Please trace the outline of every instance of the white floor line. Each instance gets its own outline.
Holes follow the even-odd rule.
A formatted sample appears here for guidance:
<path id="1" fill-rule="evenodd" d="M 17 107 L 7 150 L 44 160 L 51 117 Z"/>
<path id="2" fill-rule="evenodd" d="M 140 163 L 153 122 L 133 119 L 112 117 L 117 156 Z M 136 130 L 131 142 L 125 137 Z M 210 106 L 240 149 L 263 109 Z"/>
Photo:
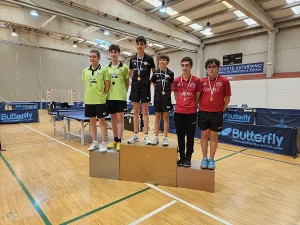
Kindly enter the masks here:
<path id="1" fill-rule="evenodd" d="M 138 224 L 143 221 L 160 212 L 161 211 L 174 204 L 178 201 L 174 200 L 157 209 L 146 215 L 131 223 L 128 225 L 134 225 Z"/>
<path id="2" fill-rule="evenodd" d="M 86 153 L 81 151 L 81 150 L 78 149 L 62 142 L 45 134 L 30 127 L 24 124 L 20 124 L 42 135 L 52 140 L 57 142 L 70 148 L 76 151 L 89 157 L 89 154 Z"/>
<path id="3" fill-rule="evenodd" d="M 145 183 L 148 185 L 148 186 L 168 196 L 194 209 L 197 211 L 202 213 L 222 223 L 228 225 L 232 225 L 232 224 L 212 214 L 196 206 L 181 199 L 161 189 L 155 186 L 155 185 Z"/>

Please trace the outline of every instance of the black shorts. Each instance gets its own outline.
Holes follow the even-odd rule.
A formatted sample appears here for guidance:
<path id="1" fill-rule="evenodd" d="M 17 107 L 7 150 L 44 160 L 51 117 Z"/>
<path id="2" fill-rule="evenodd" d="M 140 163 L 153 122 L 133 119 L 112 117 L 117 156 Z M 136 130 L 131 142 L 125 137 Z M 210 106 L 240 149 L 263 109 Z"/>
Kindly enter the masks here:
<path id="1" fill-rule="evenodd" d="M 223 112 L 211 112 L 199 111 L 198 114 L 198 124 L 200 128 L 200 130 L 204 130 L 202 131 L 209 129 L 215 132 L 219 132 L 222 131 L 223 119 Z"/>
<path id="2" fill-rule="evenodd" d="M 150 102 L 151 100 L 151 95 L 150 88 L 150 87 L 143 90 L 131 90 L 130 96 L 129 99 L 131 102 L 146 103 Z"/>
<path id="3" fill-rule="evenodd" d="M 107 111 L 106 104 L 86 104 L 85 107 L 85 117 L 92 117 L 103 118 L 107 116 L 108 115 Z"/>
<path id="4" fill-rule="evenodd" d="M 108 113 L 113 114 L 121 112 L 126 112 L 127 110 L 127 103 L 126 101 L 118 100 L 108 100 L 106 101 L 107 105 L 107 109 Z"/>
<path id="5" fill-rule="evenodd" d="M 173 109 L 173 105 L 171 103 L 157 102 L 159 103 L 155 102 L 154 103 L 154 108 L 155 112 L 168 112 L 172 110 Z"/>

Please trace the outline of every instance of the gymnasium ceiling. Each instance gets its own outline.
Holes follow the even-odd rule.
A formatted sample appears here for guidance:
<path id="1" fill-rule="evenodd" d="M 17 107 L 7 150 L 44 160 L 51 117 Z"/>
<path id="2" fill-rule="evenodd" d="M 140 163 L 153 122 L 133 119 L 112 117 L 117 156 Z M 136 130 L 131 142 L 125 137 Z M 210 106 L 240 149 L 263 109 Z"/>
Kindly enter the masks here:
<path id="1" fill-rule="evenodd" d="M 162 0 L 39 0 L 25 0 L 21 1 L 9 0 L 1 0 L 0 5 L 0 28 L 11 29 L 15 28 L 17 32 L 33 32 L 69 42 L 71 45 L 97 47 L 105 51 L 108 43 L 116 43 L 123 47 L 122 56 L 127 57 L 135 52 L 134 41 L 137 35 L 144 35 L 149 41 L 147 51 L 151 54 L 181 50 L 196 52 L 202 43 L 206 44 L 253 34 L 276 31 L 281 28 L 300 25 L 300 0 L 229 0 L 225 1 L 219 0 L 165 0 L 166 12 L 160 12 Z M 31 10 L 37 10 L 38 16 L 30 16 Z M 105 31 L 110 33 L 105 36 Z"/>

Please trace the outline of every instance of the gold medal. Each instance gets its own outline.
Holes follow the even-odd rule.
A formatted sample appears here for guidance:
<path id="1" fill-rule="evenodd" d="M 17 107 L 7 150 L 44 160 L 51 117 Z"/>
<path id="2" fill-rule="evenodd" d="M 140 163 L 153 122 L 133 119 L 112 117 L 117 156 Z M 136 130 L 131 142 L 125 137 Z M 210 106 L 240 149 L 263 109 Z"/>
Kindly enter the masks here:
<path id="1" fill-rule="evenodd" d="M 165 95 L 165 91 L 162 91 L 162 95 Z"/>
<path id="2" fill-rule="evenodd" d="M 137 79 L 139 82 L 141 79 L 139 75 Z"/>
<path id="3" fill-rule="evenodd" d="M 210 100 L 211 101 L 215 100 L 211 97 Z"/>

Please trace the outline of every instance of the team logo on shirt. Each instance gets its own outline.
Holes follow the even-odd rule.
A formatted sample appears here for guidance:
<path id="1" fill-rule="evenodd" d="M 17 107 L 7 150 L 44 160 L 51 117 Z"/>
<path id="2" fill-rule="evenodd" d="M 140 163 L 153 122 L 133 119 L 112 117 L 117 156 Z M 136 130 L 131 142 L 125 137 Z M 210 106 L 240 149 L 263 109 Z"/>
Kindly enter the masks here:
<path id="1" fill-rule="evenodd" d="M 177 86 L 180 87 L 183 85 L 180 83 L 178 83 Z"/>
<path id="2" fill-rule="evenodd" d="M 97 71 L 97 75 L 100 75 L 102 73 L 98 72 Z"/>
<path id="3" fill-rule="evenodd" d="M 193 88 L 195 88 L 195 83 L 190 83 L 190 87 Z"/>
<path id="4" fill-rule="evenodd" d="M 204 86 L 208 85 L 206 84 L 208 83 L 204 83 Z"/>
<path id="5" fill-rule="evenodd" d="M 123 68 L 120 68 L 119 71 L 122 72 L 124 71 Z"/>
<path id="6" fill-rule="evenodd" d="M 221 87 L 222 85 L 222 83 L 221 82 L 217 82 L 216 85 L 217 87 Z"/>

